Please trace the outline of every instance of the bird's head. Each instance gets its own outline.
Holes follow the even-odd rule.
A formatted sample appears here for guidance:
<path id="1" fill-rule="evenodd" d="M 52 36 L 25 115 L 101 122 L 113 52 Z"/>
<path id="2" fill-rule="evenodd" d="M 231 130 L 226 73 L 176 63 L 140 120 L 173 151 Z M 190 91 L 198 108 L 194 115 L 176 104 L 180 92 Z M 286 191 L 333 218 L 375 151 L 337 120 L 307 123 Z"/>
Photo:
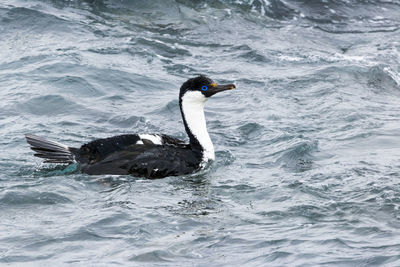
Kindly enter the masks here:
<path id="1" fill-rule="evenodd" d="M 180 99 L 182 99 L 185 95 L 186 97 L 190 96 L 190 99 L 194 101 L 196 100 L 204 102 L 210 97 L 217 93 L 228 90 L 231 90 L 236 88 L 234 84 L 219 85 L 209 78 L 205 76 L 201 75 L 199 76 L 188 80 L 180 87 Z"/>

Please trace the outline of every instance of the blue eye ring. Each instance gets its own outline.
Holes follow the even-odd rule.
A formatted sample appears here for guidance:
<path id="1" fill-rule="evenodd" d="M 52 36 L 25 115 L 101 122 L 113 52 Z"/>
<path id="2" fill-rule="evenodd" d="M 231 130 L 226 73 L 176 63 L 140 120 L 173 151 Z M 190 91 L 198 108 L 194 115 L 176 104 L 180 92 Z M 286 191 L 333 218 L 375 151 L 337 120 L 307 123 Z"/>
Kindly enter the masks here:
<path id="1" fill-rule="evenodd" d="M 208 87 L 206 86 L 202 86 L 201 89 L 203 91 L 207 91 L 208 89 Z"/>

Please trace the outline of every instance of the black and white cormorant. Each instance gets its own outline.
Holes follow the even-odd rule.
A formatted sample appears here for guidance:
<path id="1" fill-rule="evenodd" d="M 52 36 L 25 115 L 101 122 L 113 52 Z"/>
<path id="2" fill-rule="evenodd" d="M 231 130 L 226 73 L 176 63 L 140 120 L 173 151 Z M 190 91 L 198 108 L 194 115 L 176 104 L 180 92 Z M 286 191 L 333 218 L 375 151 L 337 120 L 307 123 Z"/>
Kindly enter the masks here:
<path id="1" fill-rule="evenodd" d="M 206 122 L 204 114 L 204 106 L 207 99 L 217 93 L 235 88 L 234 84 L 218 85 L 206 76 L 199 76 L 188 80 L 181 86 L 179 96 L 179 103 L 182 117 L 186 131 L 189 137 L 189 144 L 175 138 L 162 134 L 130 134 L 95 140 L 77 148 L 69 147 L 60 143 L 46 140 L 36 135 L 26 134 L 26 138 L 32 149 L 36 152 L 35 156 L 45 159 L 44 163 L 78 163 L 82 172 L 93 175 L 109 174 L 116 175 L 129 175 L 153 178 L 162 178 L 168 176 L 173 176 L 189 174 L 201 169 L 214 159 L 214 148 L 206 127 Z"/>

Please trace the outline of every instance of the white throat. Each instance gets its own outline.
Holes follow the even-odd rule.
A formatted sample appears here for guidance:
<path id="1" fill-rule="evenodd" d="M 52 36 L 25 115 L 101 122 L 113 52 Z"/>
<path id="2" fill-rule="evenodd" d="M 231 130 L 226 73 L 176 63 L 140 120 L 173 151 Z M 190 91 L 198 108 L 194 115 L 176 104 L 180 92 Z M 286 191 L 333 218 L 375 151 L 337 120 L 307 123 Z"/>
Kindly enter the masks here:
<path id="1" fill-rule="evenodd" d="M 204 106 L 207 99 L 200 91 L 190 91 L 186 92 L 182 98 L 182 109 L 184 118 L 191 132 L 198 141 L 203 149 L 203 161 L 215 160 L 214 148 L 206 127 L 206 121 L 204 113 Z"/>

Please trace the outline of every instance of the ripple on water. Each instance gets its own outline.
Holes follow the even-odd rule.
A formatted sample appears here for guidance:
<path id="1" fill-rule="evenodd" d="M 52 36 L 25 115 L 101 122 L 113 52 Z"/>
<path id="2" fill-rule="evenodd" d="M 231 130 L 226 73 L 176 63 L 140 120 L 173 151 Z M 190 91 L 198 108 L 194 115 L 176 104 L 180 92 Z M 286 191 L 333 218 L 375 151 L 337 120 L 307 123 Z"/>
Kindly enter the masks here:
<path id="1" fill-rule="evenodd" d="M 138 38 L 140 39 L 136 40 L 136 45 L 141 46 L 143 46 L 151 48 L 156 55 L 159 55 L 168 58 L 173 58 L 177 56 L 191 56 L 191 53 L 187 50 L 183 48 L 177 46 L 173 44 L 168 44 L 162 41 L 158 40 L 151 39 L 145 38 Z"/>
<path id="2" fill-rule="evenodd" d="M 223 151 L 219 150 L 215 152 L 216 161 L 215 159 L 215 165 L 220 166 L 227 166 L 232 164 L 236 159 L 236 157 L 229 150 L 225 150 Z"/>
<path id="3" fill-rule="evenodd" d="M 70 199 L 62 195 L 52 192 L 40 192 L 34 191 L 22 193 L 18 191 L 11 191 L 13 192 L 8 192 L 4 194 L 0 199 L 0 205 L 9 205 L 13 206 L 20 205 L 52 205 L 62 203 L 68 203 L 72 202 Z"/>
<path id="4" fill-rule="evenodd" d="M 68 32 L 73 30 L 72 24 L 66 20 L 50 14 L 42 12 L 32 9 L 21 7 L 16 7 L 10 9 L 2 18 L 1 22 L 8 26 L 3 29 L 15 29 L 15 28 L 37 32 L 41 33 L 44 29 L 57 32 L 64 31 L 68 31 Z"/>
<path id="5" fill-rule="evenodd" d="M 379 65 L 377 66 L 371 67 L 368 71 L 367 75 L 368 79 L 368 83 L 371 87 L 376 89 L 376 93 L 380 94 L 384 93 L 388 93 L 392 94 L 394 93 L 398 96 L 400 96 L 400 74 L 393 71 L 389 66 Z"/>
<path id="6" fill-rule="evenodd" d="M 255 122 L 250 122 L 243 125 L 238 128 L 244 140 L 249 140 L 256 139 L 254 138 L 260 139 L 262 132 L 264 128 L 265 127 L 260 124 Z"/>
<path id="7" fill-rule="evenodd" d="M 72 76 L 66 75 L 68 76 L 55 77 L 51 78 L 46 81 L 46 84 L 50 84 L 55 89 L 53 90 L 58 91 L 61 93 L 74 94 L 78 94 L 82 97 L 95 97 L 103 95 L 103 93 L 95 87 L 89 82 L 85 79 L 81 77 L 76 76 Z"/>
<path id="8" fill-rule="evenodd" d="M 16 105 L 16 109 L 21 110 L 28 114 L 33 114 L 39 116 L 48 116 L 49 114 L 56 115 L 69 114 L 72 112 L 77 113 L 81 113 L 87 109 L 62 96 L 58 95 L 45 95 L 43 96 L 34 97 L 22 103 Z M 47 105 L 43 105 L 44 102 Z"/>
<path id="9" fill-rule="evenodd" d="M 145 123 L 145 117 L 131 116 L 118 115 L 111 118 L 107 121 L 110 124 L 114 127 L 117 128 L 131 128 L 135 129 L 138 124 L 142 124 Z"/>
<path id="10" fill-rule="evenodd" d="M 149 114 L 153 114 L 162 115 L 167 117 L 171 117 L 172 116 L 177 119 L 181 119 L 181 115 L 180 111 L 179 102 L 177 99 L 175 99 L 168 102 L 168 103 L 160 108 L 157 108 L 150 112 Z"/>
<path id="11" fill-rule="evenodd" d="M 296 172 L 301 172 L 306 171 L 311 169 L 313 165 L 316 157 L 312 154 L 318 150 L 318 141 L 302 141 L 287 148 L 286 150 L 282 151 L 282 155 L 278 158 L 277 162 L 281 163 L 283 167 Z"/>
<path id="12" fill-rule="evenodd" d="M 173 262 L 179 256 L 165 250 L 161 250 L 157 249 L 153 250 L 151 249 L 147 249 L 151 251 L 149 251 L 140 253 L 135 253 L 136 255 L 129 258 L 130 261 L 139 262 L 151 262 L 155 263 L 155 262 L 159 263 L 166 262 Z"/>

